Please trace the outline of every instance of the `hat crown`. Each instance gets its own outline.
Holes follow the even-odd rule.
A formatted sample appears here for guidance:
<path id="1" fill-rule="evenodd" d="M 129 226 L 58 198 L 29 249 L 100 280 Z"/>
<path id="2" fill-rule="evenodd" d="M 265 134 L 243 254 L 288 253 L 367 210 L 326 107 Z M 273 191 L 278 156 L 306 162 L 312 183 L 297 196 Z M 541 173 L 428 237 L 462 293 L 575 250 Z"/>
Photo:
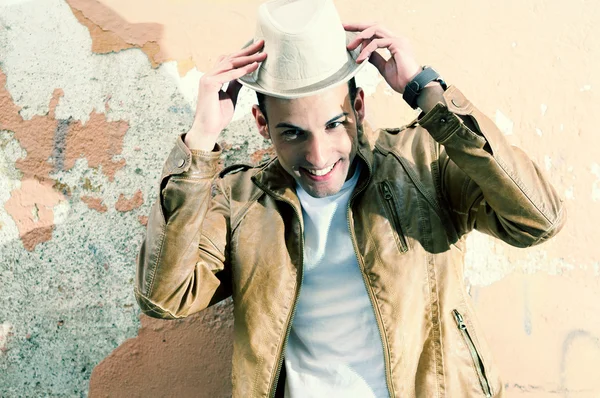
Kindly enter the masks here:
<path id="1" fill-rule="evenodd" d="M 343 68 L 348 61 L 348 53 L 346 47 L 346 34 L 337 11 L 332 0 L 272 0 L 262 4 L 259 8 L 255 40 L 265 39 L 264 51 L 269 55 L 253 75 L 255 82 L 267 87 L 275 84 L 282 90 L 313 84 Z"/>

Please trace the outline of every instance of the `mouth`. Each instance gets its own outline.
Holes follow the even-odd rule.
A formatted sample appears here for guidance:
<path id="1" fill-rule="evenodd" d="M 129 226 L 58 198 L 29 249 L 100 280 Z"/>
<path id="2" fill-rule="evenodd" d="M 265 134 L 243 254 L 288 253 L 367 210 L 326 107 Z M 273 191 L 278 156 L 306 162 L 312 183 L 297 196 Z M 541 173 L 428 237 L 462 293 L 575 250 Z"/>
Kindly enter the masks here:
<path id="1" fill-rule="evenodd" d="M 337 167 L 340 162 L 339 160 L 330 166 L 322 169 L 316 170 L 318 169 L 312 169 L 300 168 L 304 175 L 315 181 L 323 181 L 328 179 L 333 173 L 333 172 Z"/>

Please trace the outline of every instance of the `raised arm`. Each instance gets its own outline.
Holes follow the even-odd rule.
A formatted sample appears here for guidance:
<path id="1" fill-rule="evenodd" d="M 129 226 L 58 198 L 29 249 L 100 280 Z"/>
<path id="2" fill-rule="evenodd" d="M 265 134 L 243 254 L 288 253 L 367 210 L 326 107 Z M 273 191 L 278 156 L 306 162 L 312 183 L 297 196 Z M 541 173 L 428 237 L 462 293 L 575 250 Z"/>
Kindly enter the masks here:
<path id="1" fill-rule="evenodd" d="M 138 258 L 135 293 L 138 302 L 143 312 L 150 316 L 170 319 L 184 317 L 201 310 L 231 295 L 231 276 L 227 258 L 227 246 L 229 239 L 229 199 L 217 176 L 219 159 L 221 152 L 216 142 L 220 133 L 231 121 L 241 85 L 235 79 L 255 70 L 266 57 L 266 53 L 257 53 L 264 43 L 258 42 L 243 50 L 220 58 L 215 68 L 200 79 L 197 109 L 193 125 L 190 131 L 178 139 L 163 168 L 159 188 L 159 195 L 150 212 L 146 236 L 141 247 Z M 229 81 L 226 92 L 220 88 Z"/>
<path id="2" fill-rule="evenodd" d="M 505 138 L 492 121 L 484 115 L 454 87 L 450 87 L 445 91 L 438 82 L 427 83 L 417 98 L 417 105 L 424 113 L 419 122 L 440 145 L 439 165 L 442 195 L 449 205 L 457 232 L 462 235 L 474 228 L 501 239 L 514 246 L 527 247 L 544 241 L 558 232 L 565 223 L 566 211 L 557 193 L 534 162 L 520 149 L 510 146 Z M 344 25 L 347 31 L 359 32 L 354 40 L 347 45 L 350 50 L 362 46 L 357 62 L 369 61 L 375 66 L 392 89 L 403 95 L 407 86 L 422 70 L 407 39 L 396 36 L 380 25 L 353 23 Z M 376 49 L 387 49 L 391 56 L 386 60 Z"/>
<path id="3" fill-rule="evenodd" d="M 520 149 L 510 145 L 494 123 L 477 109 L 459 90 L 451 86 L 444 93 L 433 87 L 423 97 L 423 107 L 430 110 L 418 121 L 440 145 L 439 165 L 442 195 L 449 205 L 454 223 L 461 236 L 474 228 L 518 247 L 527 247 L 543 242 L 556 234 L 566 222 L 566 211 L 559 196 L 538 166 Z"/>

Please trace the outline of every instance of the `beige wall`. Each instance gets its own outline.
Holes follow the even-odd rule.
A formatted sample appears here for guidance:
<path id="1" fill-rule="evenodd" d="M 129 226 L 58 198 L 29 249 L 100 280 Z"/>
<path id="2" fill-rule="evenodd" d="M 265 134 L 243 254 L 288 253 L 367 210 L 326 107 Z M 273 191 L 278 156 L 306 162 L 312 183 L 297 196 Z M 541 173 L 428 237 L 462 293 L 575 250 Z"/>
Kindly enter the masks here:
<path id="1" fill-rule="evenodd" d="M 185 320 L 168 323 L 138 316 L 132 293 L 135 255 L 144 231 L 145 215 L 156 196 L 155 185 L 161 164 L 175 134 L 189 128 L 194 107 L 194 95 L 199 76 L 210 68 L 220 54 L 236 50 L 253 35 L 257 1 L 126 0 L 51 0 L 0 2 L 0 160 L 0 275 L 7 287 L 0 292 L 0 396 L 19 391 L 48 394 L 87 393 L 93 396 L 227 396 L 230 390 L 231 308 L 228 302 Z M 521 147 L 543 168 L 566 201 L 569 217 L 566 227 L 553 241 L 522 251 L 475 233 L 469 237 L 466 272 L 471 295 L 504 378 L 509 397 L 600 397 L 600 247 L 596 230 L 600 217 L 600 140 L 595 130 L 600 68 L 600 3 L 589 1 L 568 2 L 553 0 L 374 2 L 336 1 L 344 21 L 377 21 L 411 40 L 421 63 L 435 66 L 449 82 L 459 87 L 477 106 L 496 121 L 512 143 Z M 400 126 L 415 115 L 372 69 L 359 76 L 359 82 L 366 90 L 368 119 L 374 127 Z M 229 133 L 223 137 L 228 163 L 245 159 L 260 160 L 267 150 L 248 117 L 253 95 L 247 91 Z M 24 387 L 27 380 L 38 378 L 40 384 Z"/>

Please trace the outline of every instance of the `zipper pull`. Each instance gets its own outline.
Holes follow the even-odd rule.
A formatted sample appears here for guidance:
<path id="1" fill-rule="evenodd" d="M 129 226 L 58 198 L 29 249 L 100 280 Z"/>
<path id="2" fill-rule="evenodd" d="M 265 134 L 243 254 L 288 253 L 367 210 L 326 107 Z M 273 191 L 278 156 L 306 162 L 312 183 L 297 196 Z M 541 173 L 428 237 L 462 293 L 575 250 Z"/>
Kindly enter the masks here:
<path id="1" fill-rule="evenodd" d="M 454 315 L 459 328 L 459 329 L 464 330 L 466 329 L 466 325 L 462 316 L 455 308 L 453 311 L 453 313 Z"/>
<path id="2" fill-rule="evenodd" d="M 383 183 L 385 184 L 382 184 L 384 192 L 384 197 L 386 200 L 390 200 L 392 199 L 392 195 L 388 186 L 387 183 Z"/>

